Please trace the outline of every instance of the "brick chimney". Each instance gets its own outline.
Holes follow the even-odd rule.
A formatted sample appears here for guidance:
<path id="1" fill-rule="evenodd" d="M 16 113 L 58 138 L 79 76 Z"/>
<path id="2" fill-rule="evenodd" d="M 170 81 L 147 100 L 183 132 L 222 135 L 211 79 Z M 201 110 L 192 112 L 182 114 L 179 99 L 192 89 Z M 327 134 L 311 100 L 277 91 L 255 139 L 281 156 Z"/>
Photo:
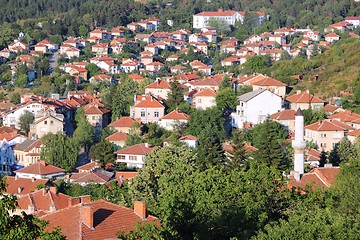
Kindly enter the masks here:
<path id="1" fill-rule="evenodd" d="M 141 201 L 135 201 L 134 204 L 134 213 L 143 219 L 146 219 L 146 206 L 145 202 Z"/>
<path id="2" fill-rule="evenodd" d="M 50 191 L 55 194 L 57 193 L 56 187 L 50 187 Z"/>
<path id="3" fill-rule="evenodd" d="M 81 199 L 78 197 L 72 197 L 68 199 L 68 204 L 69 208 L 71 206 L 75 206 L 73 205 L 79 204 Z"/>
<path id="4" fill-rule="evenodd" d="M 81 219 L 83 223 L 91 229 L 93 230 L 94 228 L 93 209 L 89 206 L 82 206 L 81 209 Z"/>
<path id="5" fill-rule="evenodd" d="M 39 163 L 45 166 L 46 166 L 46 162 L 43 160 L 39 160 Z"/>
<path id="6" fill-rule="evenodd" d="M 81 203 L 90 203 L 91 202 L 91 198 L 90 195 L 84 195 L 86 196 L 81 196 L 80 199 L 81 199 Z"/>

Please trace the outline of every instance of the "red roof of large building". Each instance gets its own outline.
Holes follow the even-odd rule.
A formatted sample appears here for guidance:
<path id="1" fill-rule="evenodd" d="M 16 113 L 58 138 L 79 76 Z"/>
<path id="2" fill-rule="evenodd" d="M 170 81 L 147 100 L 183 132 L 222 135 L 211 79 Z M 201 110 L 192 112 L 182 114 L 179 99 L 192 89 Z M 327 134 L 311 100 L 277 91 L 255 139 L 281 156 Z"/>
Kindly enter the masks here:
<path id="1" fill-rule="evenodd" d="M 301 92 L 301 93 L 290 96 L 285 99 L 288 101 L 294 103 L 324 103 L 324 101 L 317 97 L 306 92 Z"/>
<path id="2" fill-rule="evenodd" d="M 202 96 L 209 97 L 213 97 L 217 95 L 217 92 L 213 91 L 215 90 L 208 89 L 204 89 L 202 90 L 201 90 L 194 95 L 194 97 L 204 97 Z"/>
<path id="3" fill-rule="evenodd" d="M 102 184 L 103 183 L 107 183 L 111 178 L 111 176 L 109 176 L 99 171 L 95 170 L 94 171 L 86 172 L 72 173 L 70 176 L 70 180 L 71 182 L 80 183 L 98 183 Z"/>
<path id="4" fill-rule="evenodd" d="M 116 151 L 115 154 L 123 154 L 140 155 L 147 155 L 152 151 L 158 148 L 156 147 L 146 143 L 142 143 L 140 144 L 136 144 L 120 150 Z"/>
<path id="5" fill-rule="evenodd" d="M 103 107 L 102 107 L 95 103 L 90 103 L 85 106 L 84 105 L 84 110 L 85 114 L 96 115 L 100 114 L 102 115 L 107 113 L 110 112 L 109 110 Z"/>
<path id="6" fill-rule="evenodd" d="M 46 230 L 51 231 L 56 227 L 61 227 L 61 232 L 65 235 L 68 240 L 76 240 L 81 239 L 85 240 L 116 239 L 119 230 L 126 232 L 131 231 L 138 222 L 151 222 L 157 219 L 155 216 L 148 216 L 145 220 L 131 209 L 110 203 L 104 200 L 100 200 L 89 203 L 82 203 L 39 217 L 42 219 L 48 221 L 50 223 Z"/>
<path id="7" fill-rule="evenodd" d="M 355 113 L 351 111 L 344 111 L 342 112 L 336 113 L 327 117 L 330 119 L 337 119 L 343 122 L 353 122 L 360 123 L 360 115 Z"/>
<path id="8" fill-rule="evenodd" d="M 39 161 L 39 162 L 32 164 L 19 170 L 15 171 L 17 173 L 26 173 L 31 174 L 44 175 L 56 173 L 65 172 L 65 170 L 63 169 L 50 164 L 45 163 L 45 161 Z"/>
<path id="9" fill-rule="evenodd" d="M 327 119 L 325 120 L 321 120 L 317 122 L 306 126 L 305 128 L 310 130 L 319 131 L 338 131 L 353 130 L 354 128 L 342 122 L 335 120 L 331 119 Z"/>
<path id="10" fill-rule="evenodd" d="M 128 139 L 128 134 L 121 132 L 117 132 L 107 137 L 106 140 L 110 142 L 117 141 L 126 141 L 127 137 Z"/>

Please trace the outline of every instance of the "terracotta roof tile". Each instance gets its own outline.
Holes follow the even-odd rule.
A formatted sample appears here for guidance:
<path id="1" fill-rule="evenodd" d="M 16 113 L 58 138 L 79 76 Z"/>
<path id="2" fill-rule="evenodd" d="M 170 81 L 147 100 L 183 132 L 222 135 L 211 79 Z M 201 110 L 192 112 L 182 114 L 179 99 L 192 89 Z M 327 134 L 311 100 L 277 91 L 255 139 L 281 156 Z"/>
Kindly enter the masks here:
<path id="1" fill-rule="evenodd" d="M 98 163 L 96 161 L 92 161 L 92 162 L 87 163 L 76 168 L 79 172 L 82 171 L 90 171 L 100 167 Z"/>
<path id="2" fill-rule="evenodd" d="M 146 88 L 157 89 L 171 89 L 171 87 L 169 83 L 167 81 L 163 80 L 158 80 L 146 86 Z"/>
<path id="3" fill-rule="evenodd" d="M 98 183 L 102 184 L 103 183 L 107 183 L 111 178 L 111 176 L 106 175 L 99 171 L 91 171 L 93 172 L 88 172 L 72 173 L 70 176 L 70 178 L 71 182 L 80 183 L 88 183 L 92 182 L 94 183 Z"/>
<path id="4" fill-rule="evenodd" d="M 338 131 L 353 130 L 354 128 L 346 124 L 339 121 L 330 119 L 325 119 L 327 120 L 322 120 L 312 124 L 306 126 L 305 128 L 310 130 L 319 131 Z"/>
<path id="5" fill-rule="evenodd" d="M 135 107 L 140 108 L 165 108 L 163 104 L 162 104 L 154 97 L 150 95 L 145 95 L 147 96 L 141 96 L 141 100 L 136 105 L 135 103 Z"/>
<path id="6" fill-rule="evenodd" d="M 327 117 L 330 119 L 335 119 L 339 120 L 343 122 L 356 122 L 360 123 L 360 115 L 350 111 L 344 111 L 342 112 L 336 113 Z"/>
<path id="7" fill-rule="evenodd" d="M 348 133 L 349 137 L 350 136 L 356 137 L 360 135 L 360 128 L 358 129 L 357 129 Z"/>
<path id="8" fill-rule="evenodd" d="M 141 155 L 147 155 L 152 151 L 158 148 L 154 146 L 149 145 L 147 146 L 146 147 L 146 143 L 143 143 L 139 144 L 133 145 L 123 149 L 116 151 L 115 154 L 124 154 Z"/>
<path id="9" fill-rule="evenodd" d="M 201 90 L 194 95 L 194 97 L 198 97 L 203 96 L 213 97 L 217 95 L 217 92 L 210 89 L 203 89 L 205 90 Z"/>
<path id="10" fill-rule="evenodd" d="M 89 103 L 88 105 L 84 106 L 84 110 L 85 114 L 102 114 L 100 115 L 110 112 L 108 109 L 101 107 L 97 104 L 95 103 Z"/>
<path id="11" fill-rule="evenodd" d="M 50 183 L 48 179 L 35 179 L 21 178 L 9 176 L 5 176 L 7 185 L 5 194 L 12 194 L 19 195 L 27 194 L 36 190 L 38 185 L 42 184 L 45 185 L 50 185 Z"/>
<path id="12" fill-rule="evenodd" d="M 126 141 L 127 137 L 128 139 L 128 134 L 121 132 L 117 132 L 107 137 L 106 140 L 110 142 L 115 141 Z"/>
<path id="13" fill-rule="evenodd" d="M 109 124 L 110 127 L 131 127 L 135 122 L 135 120 L 130 117 L 126 116 L 124 116 Z"/>
<path id="14" fill-rule="evenodd" d="M 271 115 L 271 118 L 277 120 L 295 120 L 295 113 L 296 111 L 291 109 L 289 110 L 284 110 L 280 112 L 275 113 Z"/>
<path id="15" fill-rule="evenodd" d="M 93 240 L 112 239 L 116 239 L 120 229 L 127 232 L 133 229 L 137 222 L 141 222 L 156 221 L 157 218 L 148 215 L 146 219 L 143 219 L 133 212 L 134 210 L 116 205 L 103 200 L 99 200 L 94 202 L 75 205 L 40 217 L 41 219 L 49 221 L 50 223 L 46 230 L 51 231 L 56 227 L 60 226 L 64 235 L 70 240 L 76 240 L 81 239 L 85 240 L 89 239 Z M 83 206 L 91 208 L 93 219 L 93 228 L 89 228 L 82 220 L 83 215 L 81 213 L 81 209 Z"/>
<path id="16" fill-rule="evenodd" d="M 317 97 L 306 92 L 301 92 L 301 93 L 287 97 L 286 100 L 293 103 L 324 103 L 324 101 L 318 98 Z"/>
<path id="17" fill-rule="evenodd" d="M 325 105 L 323 109 L 325 112 L 332 113 L 338 109 L 340 108 L 342 108 L 334 105 L 326 104 L 328 105 Z"/>
<path id="18" fill-rule="evenodd" d="M 305 151 L 305 155 L 306 161 L 318 161 L 320 160 L 321 152 L 315 149 L 306 149 Z"/>
<path id="19" fill-rule="evenodd" d="M 65 172 L 65 170 L 61 168 L 54 166 L 50 164 L 45 164 L 42 162 L 39 162 L 32 164 L 19 170 L 15 171 L 17 173 L 25 173 L 43 175 L 55 173 Z"/>
<path id="20" fill-rule="evenodd" d="M 181 112 L 177 109 L 174 110 L 168 114 L 161 118 L 161 119 L 178 120 L 187 120 L 191 117 L 189 115 Z"/>

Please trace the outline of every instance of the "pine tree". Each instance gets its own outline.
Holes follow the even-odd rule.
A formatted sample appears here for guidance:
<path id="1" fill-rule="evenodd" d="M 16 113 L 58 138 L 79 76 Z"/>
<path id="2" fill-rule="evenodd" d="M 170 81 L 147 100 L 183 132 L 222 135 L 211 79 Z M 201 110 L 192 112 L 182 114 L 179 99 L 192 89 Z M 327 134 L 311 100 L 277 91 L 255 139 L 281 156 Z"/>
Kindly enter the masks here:
<path id="1" fill-rule="evenodd" d="M 183 92 L 184 94 L 184 90 L 181 86 L 180 83 L 176 80 L 173 81 L 169 83 L 171 87 L 170 92 L 168 92 L 166 103 L 167 106 L 169 107 L 168 112 L 170 112 L 173 110 L 174 110 L 179 107 L 179 105 L 183 104 L 185 102 Z"/>

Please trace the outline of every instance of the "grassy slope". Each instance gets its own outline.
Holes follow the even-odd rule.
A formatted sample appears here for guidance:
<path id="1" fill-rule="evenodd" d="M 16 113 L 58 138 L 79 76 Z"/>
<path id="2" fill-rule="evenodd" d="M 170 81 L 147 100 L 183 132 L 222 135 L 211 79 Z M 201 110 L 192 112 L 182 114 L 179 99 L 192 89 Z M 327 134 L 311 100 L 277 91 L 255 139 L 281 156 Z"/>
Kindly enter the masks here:
<path id="1" fill-rule="evenodd" d="M 308 61 L 304 60 L 295 59 L 287 61 L 282 61 L 275 64 L 271 67 L 271 75 L 285 81 L 292 75 L 304 74 L 304 79 L 294 86 L 294 89 L 306 89 L 327 100 L 329 100 L 334 96 L 340 96 L 340 91 L 343 90 L 353 93 L 353 85 L 359 74 L 360 68 L 360 39 L 349 38 L 334 44 L 323 53 Z M 315 82 L 315 76 L 318 75 L 318 80 Z"/>

